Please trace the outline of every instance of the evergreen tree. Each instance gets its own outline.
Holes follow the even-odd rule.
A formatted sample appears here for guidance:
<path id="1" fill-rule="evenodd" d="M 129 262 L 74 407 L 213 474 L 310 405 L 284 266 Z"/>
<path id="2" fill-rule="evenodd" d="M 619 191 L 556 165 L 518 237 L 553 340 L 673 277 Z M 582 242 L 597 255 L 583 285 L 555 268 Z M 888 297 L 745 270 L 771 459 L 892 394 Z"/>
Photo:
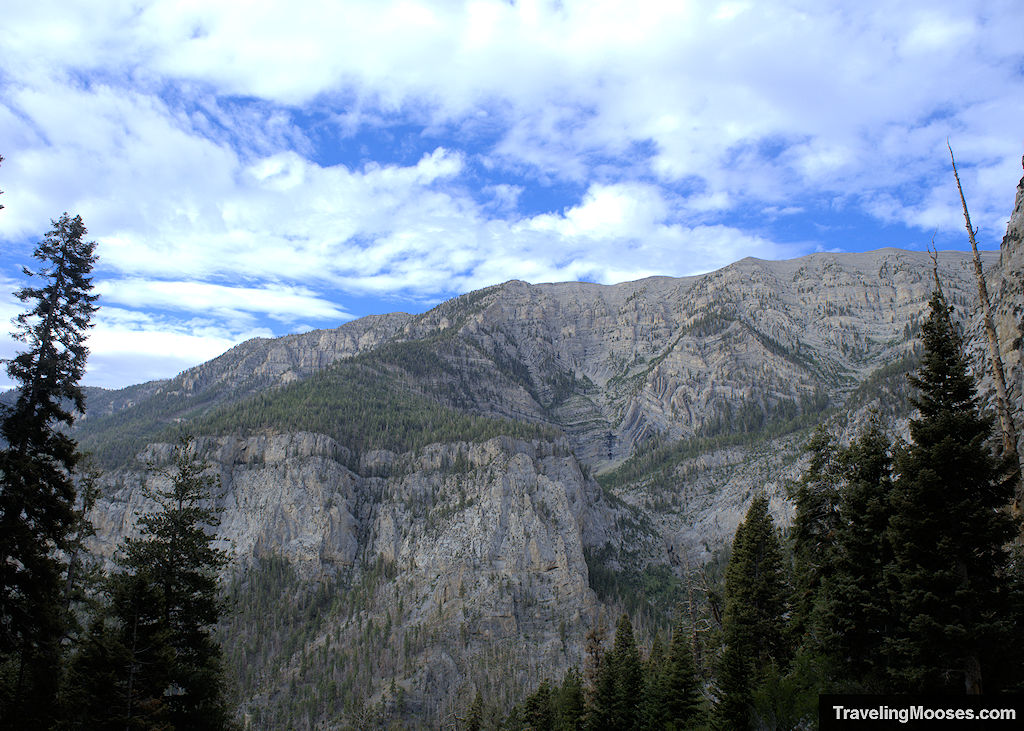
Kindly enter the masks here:
<path id="1" fill-rule="evenodd" d="M 67 729 L 95 730 L 171 728 L 166 693 L 171 684 L 171 669 L 175 660 L 168 629 L 163 621 L 159 588 L 144 576 L 118 573 L 109 577 L 104 591 L 108 602 L 93 620 L 70 664 L 64 703 Z"/>
<path id="2" fill-rule="evenodd" d="M 718 676 L 718 701 L 714 719 L 716 728 L 739 731 L 748 727 L 752 721 L 750 711 L 753 688 L 759 674 L 771 664 L 781 668 L 787 663 L 789 653 L 783 630 L 787 589 L 783 568 L 780 542 L 768 509 L 768 499 L 760 494 L 753 499 L 743 522 L 738 526 L 726 575 L 726 593 L 723 629 L 725 643 Z"/>
<path id="3" fill-rule="evenodd" d="M 466 731 L 481 731 L 483 721 L 484 703 L 482 693 L 478 690 L 469 708 L 465 725 Z"/>
<path id="4" fill-rule="evenodd" d="M 0 721 L 14 727 L 42 727 L 52 723 L 61 657 L 60 643 L 68 623 L 64 602 L 65 568 L 59 552 L 67 549 L 68 536 L 76 522 L 73 472 L 80 456 L 75 442 L 66 432 L 76 412 L 84 411 L 84 400 L 80 386 L 88 352 L 85 342 L 96 300 L 89 275 L 96 260 L 93 242 L 82 241 L 86 231 L 81 219 L 64 214 L 33 252 L 41 266 L 35 271 L 23 269 L 28 277 L 38 277 L 39 286 L 26 286 L 15 295 L 31 307 L 17 317 L 15 337 L 29 346 L 6 365 L 8 374 L 20 387 L 15 407 L 4 409 L 0 433 L 6 446 L 0 453 Z"/>
<path id="5" fill-rule="evenodd" d="M 753 686 L 753 674 L 749 660 L 743 654 L 743 649 L 732 633 L 727 632 L 725 645 L 720 659 L 716 681 L 718 698 L 712 713 L 712 727 L 717 731 L 744 731 L 750 727 L 752 722 Z"/>
<path id="6" fill-rule="evenodd" d="M 583 727 L 589 731 L 599 731 L 609 727 L 611 706 L 614 695 L 614 675 L 608 667 L 610 660 L 610 654 L 604 651 L 605 625 L 599 617 L 597 625 L 591 628 L 586 635 L 585 662 L 586 701 Z"/>
<path id="7" fill-rule="evenodd" d="M 822 601 L 816 623 L 820 627 L 821 643 L 833 661 L 831 665 L 842 690 L 881 693 L 888 689 L 887 672 L 889 661 L 885 653 L 885 638 L 890 631 L 893 612 L 885 586 L 884 572 L 893 557 L 887 534 L 893 480 L 890 441 L 875 417 L 855 443 L 840 454 L 843 476 L 839 522 L 836 532 L 833 568 L 822 589 Z"/>
<path id="8" fill-rule="evenodd" d="M 631 622 L 627 614 L 623 614 L 617 624 L 613 647 L 603 671 L 609 676 L 601 686 L 611 689 L 608 718 L 611 728 L 626 731 L 640 727 L 640 704 L 643 688 L 643 670 Z"/>
<path id="9" fill-rule="evenodd" d="M 794 643 L 800 644 L 805 641 L 804 635 L 812 629 L 811 619 L 823 577 L 830 574 L 839 515 L 839 466 L 837 445 L 824 427 L 818 427 L 807 446 L 810 457 L 809 465 L 799 481 L 790 488 L 790 496 L 795 506 L 795 514 L 790 536 L 793 542 L 795 590 L 790 630 Z"/>
<path id="10" fill-rule="evenodd" d="M 1012 498 L 1013 489 L 1006 475 L 1013 473 L 994 458 L 989 447 L 993 421 L 980 413 L 976 391 L 970 377 L 960 335 L 941 291 L 935 290 L 930 303 L 930 315 L 922 329 L 925 352 L 920 370 L 910 380 L 919 393 L 914 403 L 920 413 L 910 424 L 912 443 L 899 460 L 899 475 L 892 494 L 892 515 L 888 530 L 894 558 L 885 575 L 899 616 L 888 643 L 894 691 L 980 693 L 983 688 L 992 692 L 1010 681 L 992 675 L 1002 648 L 1016 645 L 1008 586 L 1008 544 L 1016 530 L 1005 508 Z"/>
<path id="11" fill-rule="evenodd" d="M 226 555 L 214 547 L 209 528 L 218 526 L 217 510 L 207 506 L 219 481 L 206 473 L 209 466 L 196 457 L 196 445 L 185 439 L 174 451 L 174 468 L 147 486 L 145 492 L 156 508 L 141 518 L 141 536 L 127 539 L 118 560 L 121 570 L 110 577 L 106 586 L 107 603 L 92 623 L 82 648 L 73 662 L 68 694 L 70 705 L 78 699 L 91 715 L 84 727 L 146 727 L 157 721 L 179 729 L 222 729 L 230 726 L 230 711 L 226 703 L 220 649 L 211 632 L 225 606 L 218 596 L 218 570 L 226 563 Z M 96 672 L 107 662 L 116 662 L 114 671 Z"/>
<path id="12" fill-rule="evenodd" d="M 664 729 L 670 720 L 668 705 L 670 701 L 667 680 L 668 669 L 665 650 L 659 634 L 655 634 L 651 649 L 644 667 L 643 697 L 641 707 L 642 727 L 646 729 Z"/>
<path id="13" fill-rule="evenodd" d="M 214 538 L 207 530 L 219 525 L 218 510 L 208 506 L 220 486 L 219 478 L 208 474 L 209 465 L 197 457 L 195 441 L 184 438 L 175 451 L 173 471 L 164 473 L 165 484 L 147 487 L 146 493 L 159 507 L 141 520 L 141 537 L 126 540 L 123 564 L 128 571 L 152 582 L 159 591 L 159 606 L 174 655 L 170 677 L 175 691 L 168 699 L 171 720 L 177 728 L 218 729 L 228 724 L 229 712 L 225 700 L 220 646 L 212 636 L 212 630 L 226 606 L 218 596 L 218 572 L 227 562 L 226 554 L 213 546 Z"/>
<path id="14" fill-rule="evenodd" d="M 681 615 L 676 622 L 669 648 L 666 672 L 664 676 L 665 696 L 665 707 L 670 725 L 656 727 L 674 729 L 678 731 L 701 726 L 705 719 L 705 713 L 700 682 L 689 639 Z"/>
<path id="15" fill-rule="evenodd" d="M 546 678 L 532 695 L 528 696 L 523 706 L 522 721 L 524 731 L 553 731 L 555 718 L 551 688 L 549 682 Z"/>
<path id="16" fill-rule="evenodd" d="M 557 694 L 555 706 L 555 728 L 561 731 L 578 731 L 583 728 L 583 723 L 585 711 L 585 704 L 582 680 L 577 669 L 573 667 L 567 670 Z"/>

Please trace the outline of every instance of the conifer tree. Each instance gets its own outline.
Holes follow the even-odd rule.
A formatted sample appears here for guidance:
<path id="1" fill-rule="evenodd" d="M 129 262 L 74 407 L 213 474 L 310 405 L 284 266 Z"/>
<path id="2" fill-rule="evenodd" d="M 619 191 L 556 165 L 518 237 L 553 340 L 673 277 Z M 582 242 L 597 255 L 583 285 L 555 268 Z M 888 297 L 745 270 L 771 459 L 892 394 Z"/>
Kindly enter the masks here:
<path id="1" fill-rule="evenodd" d="M 67 548 L 68 536 L 76 522 L 73 472 L 80 456 L 75 441 L 65 432 L 77 412 L 85 411 L 80 385 L 88 353 L 85 343 L 96 300 L 89 275 L 96 260 L 93 242 L 84 242 L 86 231 L 81 219 L 64 214 L 32 254 L 41 264 L 35 272 L 24 268 L 26 276 L 38 278 L 39 285 L 23 287 L 15 295 L 31 307 L 16 318 L 16 337 L 29 347 L 7 363 L 7 373 L 20 387 L 15 407 L 4 410 L 0 433 L 6 445 L 0 453 L 0 723 L 23 727 L 46 726 L 52 722 L 62 652 L 60 643 L 68 623 L 64 602 L 65 568 L 59 552 Z"/>
<path id="2" fill-rule="evenodd" d="M 790 535 L 793 541 L 795 590 L 793 612 L 789 630 L 795 643 L 805 643 L 804 635 L 811 630 L 811 618 L 823 577 L 830 573 L 838 521 L 839 495 L 839 477 L 838 448 L 831 436 L 824 427 L 818 427 L 807 446 L 811 462 L 799 481 L 791 487 L 790 494 L 796 509 Z"/>
<path id="3" fill-rule="evenodd" d="M 589 731 L 596 731 L 607 728 L 610 721 L 610 710 L 614 692 L 614 675 L 608 668 L 610 661 L 610 653 L 605 652 L 603 645 L 605 636 L 605 626 L 602 619 L 598 618 L 597 624 L 590 629 L 586 635 L 585 660 L 586 703 L 583 726 Z"/>
<path id="4" fill-rule="evenodd" d="M 147 486 L 147 494 L 159 507 L 141 519 L 141 537 L 127 539 L 122 562 L 128 572 L 151 582 L 159 592 L 158 605 L 173 653 L 170 679 L 175 692 L 168 697 L 169 717 L 176 728 L 219 729 L 226 727 L 230 716 L 225 699 L 220 647 L 211 632 L 226 606 L 218 595 L 218 570 L 228 562 L 226 554 L 213 546 L 214 538 L 207 530 L 219 525 L 218 510 L 209 506 L 220 486 L 219 478 L 208 474 L 209 465 L 197 457 L 195 440 L 183 439 L 174 452 L 174 470 L 164 473 L 165 483 Z"/>
<path id="5" fill-rule="evenodd" d="M 105 591 L 108 603 L 94 618 L 70 664 L 64 699 L 65 728 L 85 731 L 169 727 L 171 718 L 165 692 L 170 688 L 174 653 L 167 628 L 163 621 L 159 588 L 143 575 L 116 573 L 108 578 Z"/>
<path id="6" fill-rule="evenodd" d="M 68 691 L 69 707 L 77 700 L 89 711 L 89 722 L 81 728 L 146 727 L 159 722 L 178 729 L 212 730 L 229 728 L 231 714 L 226 702 L 220 649 L 211 632 L 225 606 L 218 596 L 218 571 L 227 560 L 223 551 L 215 548 L 208 529 L 218 526 L 217 510 L 208 506 L 220 481 L 207 474 L 208 465 L 196 457 L 196 444 L 184 439 L 174 452 L 174 468 L 161 474 L 163 479 L 149 483 L 144 490 L 156 507 L 140 519 L 141 535 L 126 540 L 118 560 L 121 570 L 109 577 L 105 591 L 107 603 L 93 621 L 81 649 L 73 661 Z M 114 663 L 114 670 L 100 671 L 109 661 Z"/>
<path id="7" fill-rule="evenodd" d="M 717 701 L 714 707 L 712 717 L 712 728 L 716 731 L 744 731 L 752 725 L 753 685 L 754 679 L 750 661 L 744 656 L 742 646 L 736 641 L 734 633 L 726 632 L 726 643 L 719 661 L 716 680 L 717 690 Z"/>
<path id="8" fill-rule="evenodd" d="M 820 629 L 821 645 L 833 659 L 832 667 L 843 690 L 880 693 L 886 691 L 888 660 L 885 653 L 885 639 L 891 628 L 893 612 L 885 585 L 884 572 L 892 557 L 887 531 L 893 481 L 889 439 L 875 417 L 855 442 L 840 454 L 843 477 L 840 505 L 840 519 L 836 531 L 832 570 L 823 587 L 820 613 L 815 620 Z"/>
<path id="9" fill-rule="evenodd" d="M 760 673 L 771 664 L 782 668 L 788 660 L 788 648 L 784 635 L 784 616 L 787 610 L 786 594 L 787 590 L 781 555 L 781 545 L 768 509 L 768 499 L 760 494 L 753 499 L 743 522 L 738 526 L 734 539 L 732 553 L 726 572 L 726 593 L 723 629 L 725 644 L 718 673 L 718 701 L 713 719 L 716 728 L 740 731 L 751 724 L 751 703 L 753 687 Z"/>
<path id="10" fill-rule="evenodd" d="M 475 696 L 469 708 L 465 725 L 466 731 L 481 731 L 483 720 L 484 703 L 482 694 L 478 689 Z"/>
<path id="11" fill-rule="evenodd" d="M 930 301 L 930 315 L 922 329 L 925 352 L 920 370 L 910 380 L 919 393 L 914 403 L 920 413 L 910 424 L 912 442 L 899 460 L 899 476 L 892 494 L 892 515 L 888 530 L 894 558 L 886 573 L 892 605 L 899 613 L 888 644 L 894 691 L 978 693 L 997 690 L 1009 681 L 992 674 L 1002 647 L 1016 645 L 1007 576 L 1008 556 L 1005 548 L 1016 530 L 1005 508 L 1012 498 L 1011 470 L 998 463 L 991 453 L 992 419 L 981 414 L 959 332 L 950 316 L 951 309 L 938 289 Z"/>
<path id="12" fill-rule="evenodd" d="M 552 693 L 549 681 L 545 679 L 533 694 L 526 698 L 523 708 L 522 721 L 524 731 L 553 731 L 555 722 Z"/>
<path id="13" fill-rule="evenodd" d="M 670 724 L 668 728 L 680 730 L 702 726 L 705 714 L 700 684 L 690 642 L 681 615 L 676 622 L 669 648 L 664 682 L 666 694 L 665 706 Z"/>
<path id="14" fill-rule="evenodd" d="M 640 703 L 643 687 L 643 671 L 632 625 L 628 615 L 624 613 L 617 624 L 613 647 L 605 670 L 611 675 L 611 682 L 606 684 L 612 688 L 609 718 L 613 728 L 625 731 L 638 728 L 640 721 Z"/>
<path id="15" fill-rule="evenodd" d="M 667 680 L 668 671 L 666 653 L 660 635 L 656 632 L 651 649 L 644 666 L 643 696 L 641 710 L 644 729 L 664 729 L 670 720 L 668 705 L 670 699 Z"/>
<path id="16" fill-rule="evenodd" d="M 570 667 L 565 673 L 562 683 L 557 692 L 555 726 L 559 731 L 578 731 L 583 728 L 583 723 L 585 712 L 585 704 L 582 680 L 578 670 L 574 667 Z"/>

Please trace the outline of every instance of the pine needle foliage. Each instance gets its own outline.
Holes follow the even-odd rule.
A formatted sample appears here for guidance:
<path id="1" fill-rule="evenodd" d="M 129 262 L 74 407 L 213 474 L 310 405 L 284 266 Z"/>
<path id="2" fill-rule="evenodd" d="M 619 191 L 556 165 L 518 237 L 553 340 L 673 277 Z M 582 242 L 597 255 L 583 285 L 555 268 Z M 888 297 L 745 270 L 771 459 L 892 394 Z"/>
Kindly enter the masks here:
<path id="1" fill-rule="evenodd" d="M 726 594 L 723 628 L 725 644 L 718 674 L 718 701 L 713 719 L 715 728 L 740 730 L 748 728 L 753 721 L 752 708 L 753 691 L 760 676 L 769 667 L 785 667 L 788 663 L 788 647 L 783 624 L 788 610 L 789 588 L 783 564 L 780 539 L 768 510 L 768 499 L 759 493 L 752 501 L 744 520 L 738 526 L 733 543 L 732 553 L 726 573 Z"/>
<path id="2" fill-rule="evenodd" d="M 79 383 L 84 373 L 87 355 L 86 338 L 96 306 L 90 276 L 95 260 L 95 243 L 82 240 L 87 232 L 80 216 L 62 215 L 33 253 L 40 266 L 34 271 L 24 268 L 24 273 L 39 284 L 22 288 L 15 295 L 30 308 L 16 317 L 15 337 L 29 347 L 7 363 L 7 373 L 18 386 L 18 398 L 13 408 L 4 408 L 0 431 L 5 447 L 0 453 L 0 722 L 15 727 L 47 726 L 52 721 L 62 650 L 60 643 L 69 621 L 63 597 L 65 567 L 61 555 L 76 524 L 74 470 L 80 456 L 75 440 L 66 433 L 76 413 L 84 411 L 84 400 Z"/>
<path id="3" fill-rule="evenodd" d="M 995 690 L 1007 682 L 991 672 L 1006 646 L 1013 646 L 1016 632 L 1007 575 L 1009 557 L 1006 547 L 1016 530 L 1006 508 L 1014 493 L 1009 470 L 994 457 L 990 445 L 993 432 L 992 417 L 982 415 L 959 331 L 950 315 L 951 309 L 938 289 L 930 300 L 930 316 L 921 329 L 925 348 L 920 370 L 909 380 L 919 393 L 915 401 L 919 414 L 910 424 L 912 442 L 898 461 L 899 476 L 892 494 L 892 513 L 888 533 L 894 558 L 886 573 L 892 604 L 899 612 L 888 642 L 891 681 L 896 691 L 980 693 Z"/>

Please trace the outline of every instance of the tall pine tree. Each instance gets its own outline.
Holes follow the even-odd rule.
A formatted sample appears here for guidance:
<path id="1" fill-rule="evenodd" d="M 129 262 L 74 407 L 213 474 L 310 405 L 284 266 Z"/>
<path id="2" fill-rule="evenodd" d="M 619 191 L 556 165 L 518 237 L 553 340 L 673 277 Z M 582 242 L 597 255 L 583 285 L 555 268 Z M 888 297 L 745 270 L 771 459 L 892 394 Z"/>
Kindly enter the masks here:
<path id="1" fill-rule="evenodd" d="M 816 621 L 821 646 L 833 660 L 831 664 L 839 689 L 849 692 L 884 692 L 887 688 L 888 662 L 884 640 L 891 629 L 893 611 L 885 585 L 884 573 L 892 558 L 887 529 L 893 483 L 890 441 L 876 418 L 872 418 L 870 424 L 854 443 L 841 452 L 839 459 L 843 476 L 838 524 L 835 533 L 831 574 L 825 579 Z"/>
<path id="2" fill-rule="evenodd" d="M 159 606 L 174 656 L 170 677 L 174 691 L 168 699 L 169 716 L 176 728 L 223 729 L 231 716 L 226 703 L 220 648 L 211 631 L 226 607 L 219 597 L 218 572 L 227 562 L 226 553 L 214 547 L 214 537 L 208 530 L 219 525 L 218 510 L 210 506 L 220 486 L 220 479 L 208 473 L 209 465 L 198 458 L 195 440 L 183 439 L 174 452 L 174 469 L 164 473 L 165 483 L 147 487 L 148 494 L 160 508 L 141 519 L 142 530 L 139 538 L 127 539 L 123 562 L 128 571 L 151 581 L 159 591 Z"/>
<path id="3" fill-rule="evenodd" d="M 0 722 L 15 727 L 44 727 L 51 724 L 61 658 L 61 642 L 68 620 L 63 597 L 66 567 L 60 557 L 76 520 L 73 472 L 80 457 L 76 443 L 65 430 L 74 421 L 74 413 L 84 411 L 84 399 L 79 383 L 84 373 L 88 351 L 85 344 L 92 314 L 96 309 L 90 274 L 95 261 L 95 243 L 82 240 L 87 232 L 81 219 L 64 214 L 32 254 L 41 264 L 35 272 L 25 268 L 25 275 L 37 279 L 39 285 L 22 288 L 15 295 L 31 307 L 17 317 L 15 337 L 29 346 L 6 365 L 8 374 L 20 386 L 16 405 L 4 412 L 0 432 L 6 445 L 0 453 Z"/>
<path id="4" fill-rule="evenodd" d="M 702 726 L 706 715 L 701 690 L 701 686 L 688 634 L 680 613 L 675 624 L 669 648 L 667 668 L 664 677 L 667 694 L 665 705 L 669 721 L 668 728 L 680 730 Z"/>
<path id="5" fill-rule="evenodd" d="M 749 727 L 753 721 L 751 707 L 754 686 L 765 669 L 771 665 L 783 668 L 788 660 L 788 646 L 784 632 L 784 617 L 787 611 L 787 583 L 783 566 L 780 541 L 768 509 L 768 500 L 762 493 L 753 499 L 743 522 L 738 526 L 726 575 L 726 594 L 723 627 L 725 646 L 719 663 L 718 686 L 718 700 L 713 719 L 716 729 L 740 731 Z"/>
<path id="6" fill-rule="evenodd" d="M 839 520 L 839 472 L 838 449 L 832 437 L 824 427 L 818 427 L 807 446 L 810 457 L 809 465 L 799 481 L 790 487 L 790 496 L 796 507 L 794 520 L 790 533 L 793 542 L 795 587 L 793 613 L 789 627 L 794 643 L 807 644 L 812 638 L 804 636 L 812 631 L 812 616 L 823 578 L 830 573 L 836 532 Z"/>
<path id="7" fill-rule="evenodd" d="M 977 693 L 996 690 L 1009 682 L 994 672 L 1003 647 L 1016 645 L 1007 576 L 1008 558 L 1006 547 L 1016 530 L 1006 508 L 1012 498 L 1012 486 L 991 451 L 992 419 L 981 414 L 959 332 L 950 316 L 951 309 L 938 289 L 930 301 L 930 315 L 922 329 L 925 351 L 921 368 L 910 382 L 919 390 L 915 403 L 919 413 L 910 423 L 912 442 L 899 460 L 899 476 L 892 494 L 889 534 L 894 559 L 885 573 L 898 619 L 887 644 L 894 691 Z"/>
<path id="8" fill-rule="evenodd" d="M 625 731 L 638 728 L 641 720 L 641 703 L 643 688 L 643 670 L 632 624 L 628 615 L 624 613 L 618 621 L 612 650 L 605 669 L 612 674 L 613 695 L 610 705 L 610 719 L 613 727 Z"/>
<path id="9" fill-rule="evenodd" d="M 231 713 L 226 701 L 220 649 L 211 632 L 225 608 L 218 590 L 218 573 L 228 557 L 216 547 L 210 530 L 219 524 L 218 511 L 210 506 L 219 482 L 198 457 L 195 442 L 184 439 L 174 452 L 174 464 L 145 487 L 156 508 L 141 518 L 141 535 L 127 539 L 118 560 L 121 570 L 108 577 L 106 606 L 94 620 L 73 665 L 68 691 L 70 704 L 77 698 L 91 715 L 85 727 L 131 727 L 165 723 L 174 728 L 216 731 L 231 726 Z M 106 666 L 108 675 L 97 688 L 95 669 Z"/>
<path id="10" fill-rule="evenodd" d="M 560 731 L 578 731 L 583 728 L 583 723 L 585 711 L 585 700 L 582 679 L 579 672 L 575 667 L 571 667 L 565 673 L 561 684 L 555 696 L 555 727 Z"/>

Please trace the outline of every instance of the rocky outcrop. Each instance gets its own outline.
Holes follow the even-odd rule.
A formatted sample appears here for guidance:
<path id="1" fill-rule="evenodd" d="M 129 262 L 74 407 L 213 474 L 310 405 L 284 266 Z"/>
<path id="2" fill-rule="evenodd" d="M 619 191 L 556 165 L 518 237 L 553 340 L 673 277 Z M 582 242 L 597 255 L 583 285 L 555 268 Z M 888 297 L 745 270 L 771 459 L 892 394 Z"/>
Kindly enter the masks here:
<path id="1" fill-rule="evenodd" d="M 996 298 L 995 317 L 1010 398 L 1016 404 L 1018 413 L 1024 411 L 1022 400 L 1024 392 L 1024 343 L 1021 338 L 1024 333 L 1024 176 L 1017 186 L 1015 202 L 1000 249 L 1000 275 Z"/>
<path id="2" fill-rule="evenodd" d="M 361 586 L 357 622 L 351 620 L 352 605 L 323 615 L 297 652 L 320 646 L 343 655 L 354 647 L 366 649 L 362 629 L 368 624 L 390 627 L 387 636 L 376 638 L 375 663 L 365 676 L 367 698 L 395 679 L 428 718 L 456 700 L 459 689 L 535 668 L 550 672 L 582 663 L 583 635 L 600 608 L 589 582 L 584 550 L 620 540 L 615 518 L 622 511 L 607 504 L 595 483 L 584 476 L 566 442 L 521 441 L 503 437 L 480 443 L 437 444 L 414 453 L 399 454 L 383 451 L 362 455 L 361 475 L 345 466 L 351 460 L 346 448 L 321 435 L 302 433 L 240 438 L 201 438 L 196 446 L 220 478 L 221 492 L 214 501 L 223 510 L 217 536 L 241 567 L 272 557 L 284 558 L 307 582 L 332 581 L 339 587 Z M 110 556 L 120 540 L 136 531 L 138 515 L 150 508 L 139 488 L 143 482 L 167 480 L 161 471 L 171 463 L 172 444 L 153 444 L 140 457 L 140 465 L 109 475 L 106 493 L 94 513 L 98 547 Z M 279 677 L 268 677 L 264 689 L 270 694 L 291 670 L 286 662 Z M 502 666 L 482 671 L 487 657 Z"/>
<path id="3" fill-rule="evenodd" d="M 707 275 L 679 279 L 659 277 L 611 286 L 577 283 L 534 285 L 514 281 L 455 299 L 421 315 L 368 317 L 332 330 L 248 342 L 169 381 L 150 384 L 104 399 L 98 425 L 118 414 L 147 430 L 237 402 L 270 387 L 283 386 L 353 357 L 376 378 L 459 412 L 496 416 L 548 425 L 566 436 L 528 441 L 505 438 L 432 444 L 417 450 L 356 449 L 327 435 L 287 429 L 199 436 L 199 448 L 221 480 L 219 541 L 235 558 L 235 581 L 255 596 L 263 584 L 275 586 L 284 605 L 317 596 L 319 601 L 248 689 L 253 709 L 278 703 L 277 691 L 311 677 L 338 684 L 334 692 L 361 704 L 403 697 L 419 718 L 439 721 L 465 705 L 465 694 L 487 687 L 498 703 L 582 660 L 583 637 L 598 616 L 613 611 L 611 599 L 595 595 L 587 561 L 600 553 L 608 569 L 637 573 L 647 564 L 705 560 L 731 537 L 754 492 L 767 490 L 777 521 L 791 519 L 785 484 L 800 473 L 806 429 L 827 418 L 856 425 L 871 406 L 891 406 L 906 380 L 895 364 L 912 351 L 933 285 L 931 257 L 924 253 L 884 249 L 860 254 L 819 254 L 781 263 L 747 259 Z M 154 442 L 132 462 L 109 472 L 104 497 L 94 514 L 97 547 L 109 557 L 148 507 L 142 482 L 165 479 L 144 465 L 167 466 L 172 446 Z M 1024 312 L 1021 184 L 1002 256 L 997 309 L 1004 350 L 1020 398 L 1020 340 L 1006 335 Z M 976 310 L 972 263 L 963 252 L 942 252 L 938 262 L 945 292 L 961 313 Z M 654 468 L 623 479 L 607 477 L 629 458 L 674 446 L 678 451 Z M 906 407 L 888 413 L 898 434 L 905 427 Z M 284 585 L 276 572 L 283 563 L 298 578 Z M 988 271 L 1000 271 L 994 252 L 982 256 Z M 261 571 L 274 573 L 275 582 L 260 584 Z M 607 478 L 600 488 L 591 473 Z"/>

